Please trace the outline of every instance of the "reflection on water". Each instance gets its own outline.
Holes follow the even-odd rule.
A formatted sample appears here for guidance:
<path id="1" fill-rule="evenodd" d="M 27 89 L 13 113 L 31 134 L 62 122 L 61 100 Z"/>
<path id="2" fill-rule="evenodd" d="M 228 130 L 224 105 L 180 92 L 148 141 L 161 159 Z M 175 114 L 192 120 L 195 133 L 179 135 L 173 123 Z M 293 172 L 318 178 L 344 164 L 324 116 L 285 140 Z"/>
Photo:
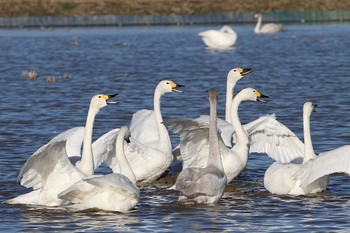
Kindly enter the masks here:
<path id="1" fill-rule="evenodd" d="M 170 93 L 162 97 L 162 113 L 164 119 L 187 117 L 193 118 L 209 112 L 205 91 L 210 88 L 217 88 L 219 95 L 219 116 L 224 118 L 226 75 L 231 68 L 239 66 L 252 68 L 253 72 L 238 83 L 234 92 L 250 86 L 270 96 L 271 102 L 263 104 L 243 103 L 239 111 L 243 124 L 262 115 L 275 113 L 278 119 L 292 130 L 302 139 L 302 106 L 305 101 L 315 101 L 320 105 L 311 120 L 311 131 L 316 152 L 330 150 L 349 143 L 349 87 L 350 28 L 348 24 L 318 24 L 314 25 L 287 25 L 287 32 L 266 36 L 253 34 L 253 25 L 233 26 L 239 36 L 236 48 L 225 51 L 210 50 L 205 48 L 197 33 L 218 26 L 144 27 L 120 28 L 75 28 L 70 30 L 58 29 L 43 32 L 36 29 L 21 29 L 1 30 L 0 42 L 0 89 L 3 98 L 0 107 L 1 174 L 0 179 L 1 201 L 29 191 L 15 182 L 21 167 L 32 152 L 59 133 L 67 129 L 84 124 L 90 98 L 97 93 L 119 93 L 120 104 L 109 108 L 97 115 L 94 130 L 94 138 L 116 127 L 128 124 L 133 113 L 142 108 L 152 108 L 154 87 L 162 79 L 170 79 L 186 86 L 183 93 Z M 177 203 L 178 193 L 166 189 L 170 183 L 141 188 L 141 199 L 135 211 L 125 214 L 106 212 L 74 212 L 61 208 L 46 208 L 0 204 L 2 214 L 0 228 L 2 232 L 64 231 L 145 232 L 164 231 L 221 232 L 225 231 L 258 232 L 284 231 L 295 232 L 326 232 L 347 231 L 350 227 L 350 219 L 346 213 L 349 209 L 349 177 L 342 175 L 332 177 L 327 191 L 316 195 L 297 197 L 271 195 L 264 189 L 263 180 L 264 172 L 273 161 L 265 155 L 252 154 L 244 172 L 228 186 L 223 198 L 215 205 L 182 205 Z M 34 70 L 39 73 L 36 80 L 20 78 L 23 70 Z M 178 144 L 178 135 L 171 135 L 173 146 Z M 50 82 L 44 77 L 56 77 L 58 82 Z M 110 171 L 103 166 L 98 172 L 105 173 Z M 68 73 L 71 78 L 63 78 Z"/>

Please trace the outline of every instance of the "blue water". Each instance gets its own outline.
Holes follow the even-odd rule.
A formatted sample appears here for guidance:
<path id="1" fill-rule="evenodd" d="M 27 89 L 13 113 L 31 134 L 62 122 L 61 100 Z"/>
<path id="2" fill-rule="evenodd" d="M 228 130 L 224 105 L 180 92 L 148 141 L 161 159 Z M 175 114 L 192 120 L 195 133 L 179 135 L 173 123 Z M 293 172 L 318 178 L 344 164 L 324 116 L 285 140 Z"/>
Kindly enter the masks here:
<path id="1" fill-rule="evenodd" d="M 132 113 L 143 108 L 152 108 L 154 88 L 161 79 L 169 79 L 186 86 L 183 93 L 170 93 L 162 97 L 162 113 L 164 119 L 188 117 L 193 118 L 208 113 L 209 107 L 204 90 L 215 87 L 219 93 L 219 116 L 224 118 L 226 74 L 233 67 L 251 67 L 253 72 L 240 81 L 236 87 L 236 92 L 246 87 L 254 87 L 271 98 L 270 103 L 242 103 L 239 113 L 243 124 L 262 115 L 275 113 L 279 121 L 286 125 L 302 139 L 302 105 L 306 100 L 318 103 L 317 112 L 312 115 L 311 126 L 314 148 L 317 153 L 333 149 L 350 143 L 349 103 L 350 77 L 350 23 L 337 24 L 300 24 L 286 25 L 287 32 L 274 35 L 254 35 L 253 30 L 254 25 L 233 26 L 239 37 L 236 48 L 226 51 L 207 50 L 196 33 L 213 28 L 220 28 L 220 25 L 196 26 L 142 27 L 59 28 L 53 30 L 23 29 L 0 29 L 0 91 L 1 95 L 0 116 L 0 172 L 0 202 L 29 191 L 15 182 L 22 165 L 31 154 L 57 134 L 72 127 L 84 125 L 90 97 L 98 93 L 119 93 L 120 105 L 105 108 L 97 115 L 94 131 L 94 139 L 113 128 L 129 124 Z M 176 202 L 178 193 L 164 189 L 169 186 L 160 184 L 141 188 L 141 199 L 135 211 L 125 214 L 102 212 L 73 213 L 63 209 L 1 204 L 0 232 L 84 231 L 123 232 L 140 232 L 224 232 L 347 232 L 350 228 L 350 177 L 342 175 L 332 177 L 327 191 L 316 195 L 296 197 L 271 195 L 263 188 L 263 173 L 273 161 L 264 154 L 251 154 L 245 171 L 229 185 L 221 200 L 216 205 L 181 206 Z M 36 70 L 40 76 L 35 80 L 21 78 L 22 70 Z M 178 144 L 178 136 L 171 134 L 173 146 Z M 44 79 L 50 76 L 58 81 L 52 84 Z M 63 78 L 64 74 L 72 75 L 70 79 Z M 72 41 L 79 41 L 77 46 Z M 102 168 L 101 173 L 108 171 Z"/>

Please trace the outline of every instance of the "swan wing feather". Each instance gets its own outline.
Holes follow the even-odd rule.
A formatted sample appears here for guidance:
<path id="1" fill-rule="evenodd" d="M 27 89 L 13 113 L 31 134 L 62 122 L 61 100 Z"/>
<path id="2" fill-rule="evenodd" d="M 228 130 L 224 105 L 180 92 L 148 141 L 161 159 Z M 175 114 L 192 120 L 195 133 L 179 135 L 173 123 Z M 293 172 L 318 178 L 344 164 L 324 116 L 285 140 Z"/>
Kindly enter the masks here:
<path id="1" fill-rule="evenodd" d="M 198 122 L 194 120 L 190 119 L 177 119 L 175 120 L 170 120 L 166 122 L 167 127 L 175 133 L 178 133 L 180 136 L 180 150 L 184 168 L 191 167 L 204 167 L 207 163 L 208 159 L 209 147 L 209 129 L 207 124 Z"/>
<path id="2" fill-rule="evenodd" d="M 94 167 L 95 169 L 101 165 L 104 161 L 109 167 L 113 167 L 116 162 L 115 149 L 116 140 L 118 133 L 120 129 L 116 127 L 116 129 L 111 130 L 100 137 L 92 144 L 94 160 Z"/>
<path id="3" fill-rule="evenodd" d="M 44 187 L 48 178 L 52 173 L 59 174 L 72 174 L 76 169 L 70 162 L 66 154 L 66 141 L 54 141 L 56 142 L 51 142 L 45 145 L 32 155 L 27 161 L 22 168 L 19 174 L 18 178 L 18 182 L 22 185 L 26 187 L 31 187 L 34 189 L 36 189 Z"/>
<path id="4" fill-rule="evenodd" d="M 345 173 L 350 174 L 350 145 L 346 146 L 343 146 L 333 150 L 319 154 L 317 158 L 312 161 L 312 166 L 309 173 L 305 178 L 302 183 L 303 186 L 307 186 L 316 180 L 326 175 L 329 175 L 335 173 Z"/>
<path id="5" fill-rule="evenodd" d="M 250 144 L 250 153 L 266 153 L 270 157 L 276 161 L 283 163 L 293 162 L 302 160 L 304 153 L 304 145 L 296 135 L 287 127 L 278 121 L 276 119 L 275 114 L 270 115 L 262 116 L 255 120 L 243 126 L 247 132 L 249 136 Z"/>

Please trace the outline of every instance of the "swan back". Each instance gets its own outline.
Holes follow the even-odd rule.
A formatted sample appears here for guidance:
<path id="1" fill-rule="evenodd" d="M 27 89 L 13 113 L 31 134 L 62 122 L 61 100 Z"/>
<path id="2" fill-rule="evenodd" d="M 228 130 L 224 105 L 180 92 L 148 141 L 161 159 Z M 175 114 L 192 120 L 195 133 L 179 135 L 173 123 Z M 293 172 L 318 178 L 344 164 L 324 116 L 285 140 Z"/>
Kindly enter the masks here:
<path id="1" fill-rule="evenodd" d="M 210 48 L 215 49 L 226 49 L 231 47 L 234 46 L 237 40 L 237 33 L 230 27 L 226 25 L 219 30 L 210 30 L 202 32 L 198 34 L 202 39 L 205 44 Z"/>

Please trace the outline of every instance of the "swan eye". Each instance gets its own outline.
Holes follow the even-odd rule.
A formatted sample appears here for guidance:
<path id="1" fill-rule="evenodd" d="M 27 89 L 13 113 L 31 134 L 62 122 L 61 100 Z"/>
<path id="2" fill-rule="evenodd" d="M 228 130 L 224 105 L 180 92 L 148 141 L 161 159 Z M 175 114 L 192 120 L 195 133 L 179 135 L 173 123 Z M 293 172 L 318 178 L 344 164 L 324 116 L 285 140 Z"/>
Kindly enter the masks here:
<path id="1" fill-rule="evenodd" d="M 168 84 L 169 84 L 169 82 L 165 83 Z"/>
<path id="2" fill-rule="evenodd" d="M 234 69 L 234 73 L 235 72 L 238 70 Z"/>
<path id="3" fill-rule="evenodd" d="M 98 96 L 98 98 L 101 98 L 101 96 Z"/>

